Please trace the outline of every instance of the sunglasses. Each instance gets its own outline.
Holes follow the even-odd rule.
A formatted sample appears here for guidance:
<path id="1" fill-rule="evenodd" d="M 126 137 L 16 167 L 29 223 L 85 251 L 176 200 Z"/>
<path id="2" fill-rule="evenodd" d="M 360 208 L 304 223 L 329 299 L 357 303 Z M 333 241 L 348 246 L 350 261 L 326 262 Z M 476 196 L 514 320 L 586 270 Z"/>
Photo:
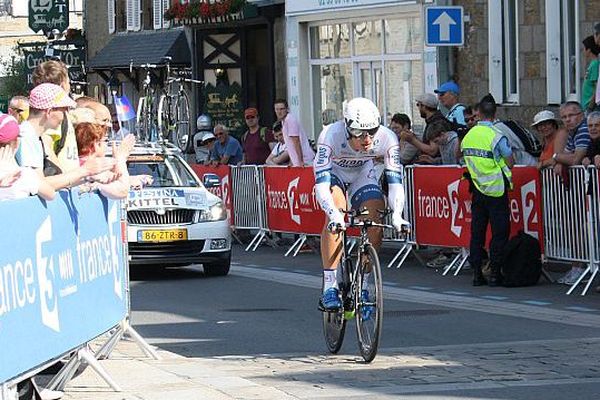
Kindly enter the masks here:
<path id="1" fill-rule="evenodd" d="M 18 113 L 22 113 L 26 111 L 23 109 L 12 107 L 10 108 Z"/>
<path id="2" fill-rule="evenodd" d="M 374 136 L 377 132 L 379 128 L 380 127 L 378 127 L 367 130 L 365 130 L 353 128 L 348 128 L 347 130 L 350 135 L 354 138 L 359 139 L 365 139 L 368 135 L 368 137 L 373 138 Z"/>

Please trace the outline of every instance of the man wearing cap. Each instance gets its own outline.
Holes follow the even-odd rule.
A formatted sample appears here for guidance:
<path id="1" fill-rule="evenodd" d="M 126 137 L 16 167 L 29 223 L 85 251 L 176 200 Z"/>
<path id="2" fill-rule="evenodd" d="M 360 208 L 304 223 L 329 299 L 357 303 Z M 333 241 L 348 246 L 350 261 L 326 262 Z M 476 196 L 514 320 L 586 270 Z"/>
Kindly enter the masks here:
<path id="1" fill-rule="evenodd" d="M 420 116 L 425 119 L 426 125 L 423 136 L 423 140 L 420 140 L 411 130 L 405 130 L 401 132 L 400 138 L 406 141 L 417 148 L 421 153 L 433 157 L 437 157 L 439 154 L 439 146 L 431 141 L 431 126 L 436 121 L 447 121 L 443 114 L 437 109 L 438 105 L 438 99 L 433 94 L 428 93 L 420 95 L 416 99 L 416 105 L 419 110 Z"/>
<path id="2" fill-rule="evenodd" d="M 448 110 L 446 118 L 453 123 L 466 126 L 466 122 L 464 114 L 465 106 L 458 102 L 458 97 L 460 92 L 458 84 L 453 81 L 449 81 L 442 84 L 439 88 L 433 91 L 438 95 L 439 103 Z"/>
<path id="3" fill-rule="evenodd" d="M 259 165 L 263 165 L 270 153 L 273 144 L 275 140 L 271 131 L 266 127 L 261 127 L 259 123 L 259 116 L 256 108 L 247 108 L 244 113 L 246 125 L 247 125 L 248 129 L 241 137 L 241 143 L 244 153 L 244 164 Z"/>

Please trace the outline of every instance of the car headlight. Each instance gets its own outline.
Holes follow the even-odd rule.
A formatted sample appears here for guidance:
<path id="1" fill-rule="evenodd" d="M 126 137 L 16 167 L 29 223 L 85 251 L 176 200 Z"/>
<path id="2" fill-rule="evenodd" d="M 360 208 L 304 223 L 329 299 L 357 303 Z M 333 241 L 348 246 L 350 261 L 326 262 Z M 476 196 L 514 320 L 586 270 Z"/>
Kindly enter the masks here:
<path id="1" fill-rule="evenodd" d="M 199 211 L 198 216 L 198 222 L 216 221 L 225 220 L 227 217 L 227 212 L 222 202 L 218 202 L 212 206 L 207 210 L 203 210 Z"/>

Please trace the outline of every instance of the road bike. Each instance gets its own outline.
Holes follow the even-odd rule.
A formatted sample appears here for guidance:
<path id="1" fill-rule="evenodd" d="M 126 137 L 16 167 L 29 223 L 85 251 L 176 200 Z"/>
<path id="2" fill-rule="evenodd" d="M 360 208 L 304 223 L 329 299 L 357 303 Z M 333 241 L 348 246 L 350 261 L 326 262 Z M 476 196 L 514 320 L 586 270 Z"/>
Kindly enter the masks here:
<path id="1" fill-rule="evenodd" d="M 376 356 L 380 340 L 383 317 L 383 299 L 382 278 L 379 258 L 377 252 L 369 240 L 368 233 L 369 228 L 393 228 L 389 225 L 378 223 L 366 218 L 358 219 L 369 215 L 368 210 L 355 210 L 345 211 L 341 210 L 348 216 L 349 221 L 341 232 L 342 238 L 342 253 L 337 275 L 343 307 L 339 309 L 330 311 L 323 310 L 323 326 L 326 345 L 331 353 L 336 354 L 342 346 L 347 320 L 356 319 L 357 336 L 360 354 L 366 362 L 371 362 Z M 348 228 L 359 228 L 359 233 L 356 246 L 350 244 L 346 233 Z"/>
<path id="2" fill-rule="evenodd" d="M 171 57 L 165 57 L 166 76 L 163 89 L 158 102 L 158 130 L 164 139 L 173 143 L 184 152 L 191 150 L 192 144 L 192 126 L 190 122 L 190 116 L 191 110 L 189 97 L 185 89 L 185 83 L 198 84 L 203 84 L 202 81 L 172 75 L 172 70 L 170 66 Z"/>
<path id="3" fill-rule="evenodd" d="M 152 75 L 151 71 L 162 67 L 157 64 L 148 64 L 141 64 L 140 68 L 144 69 L 146 73 L 145 79 L 142 83 L 142 89 L 136 112 L 137 130 L 137 137 L 140 142 L 155 142 L 159 139 L 158 135 L 159 129 L 158 129 L 157 106 L 155 91 L 152 80 Z M 130 73 L 133 69 L 133 61 L 130 64 Z"/>

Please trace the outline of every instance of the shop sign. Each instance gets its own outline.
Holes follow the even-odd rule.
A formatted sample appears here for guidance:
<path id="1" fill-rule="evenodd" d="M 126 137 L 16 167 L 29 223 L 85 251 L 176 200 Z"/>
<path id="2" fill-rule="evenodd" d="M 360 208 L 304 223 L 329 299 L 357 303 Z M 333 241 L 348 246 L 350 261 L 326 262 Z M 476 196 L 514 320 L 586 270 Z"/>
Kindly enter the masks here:
<path id="1" fill-rule="evenodd" d="M 230 85 L 225 84 L 214 86 L 208 83 L 205 88 L 205 105 L 204 109 L 208 115 L 212 118 L 213 125 L 221 124 L 225 126 L 229 129 L 229 133 L 239 139 L 246 129 L 243 112 L 244 110 L 242 102 L 242 91 L 239 83 L 234 83 Z"/>
<path id="2" fill-rule="evenodd" d="M 85 48 L 75 48 L 73 49 L 53 49 L 53 54 L 51 58 L 59 59 L 68 66 L 69 77 L 71 81 L 77 81 L 81 82 L 86 80 L 85 73 L 82 68 L 85 58 Z M 28 85 L 32 85 L 32 74 L 37 65 L 49 59 L 46 50 L 33 50 L 23 49 L 23 53 L 25 58 L 25 62 L 27 71 L 27 81 Z"/>
<path id="3" fill-rule="evenodd" d="M 349 9 L 368 6 L 391 5 L 396 5 L 408 1 L 388 0 L 295 0 L 293 1 L 286 2 L 286 15 L 300 14 L 323 11 Z"/>
<path id="4" fill-rule="evenodd" d="M 59 30 L 61 32 L 65 31 L 69 25 L 69 0 L 29 0 L 29 27 L 35 32 L 43 31 L 45 34 L 55 29 Z"/>

